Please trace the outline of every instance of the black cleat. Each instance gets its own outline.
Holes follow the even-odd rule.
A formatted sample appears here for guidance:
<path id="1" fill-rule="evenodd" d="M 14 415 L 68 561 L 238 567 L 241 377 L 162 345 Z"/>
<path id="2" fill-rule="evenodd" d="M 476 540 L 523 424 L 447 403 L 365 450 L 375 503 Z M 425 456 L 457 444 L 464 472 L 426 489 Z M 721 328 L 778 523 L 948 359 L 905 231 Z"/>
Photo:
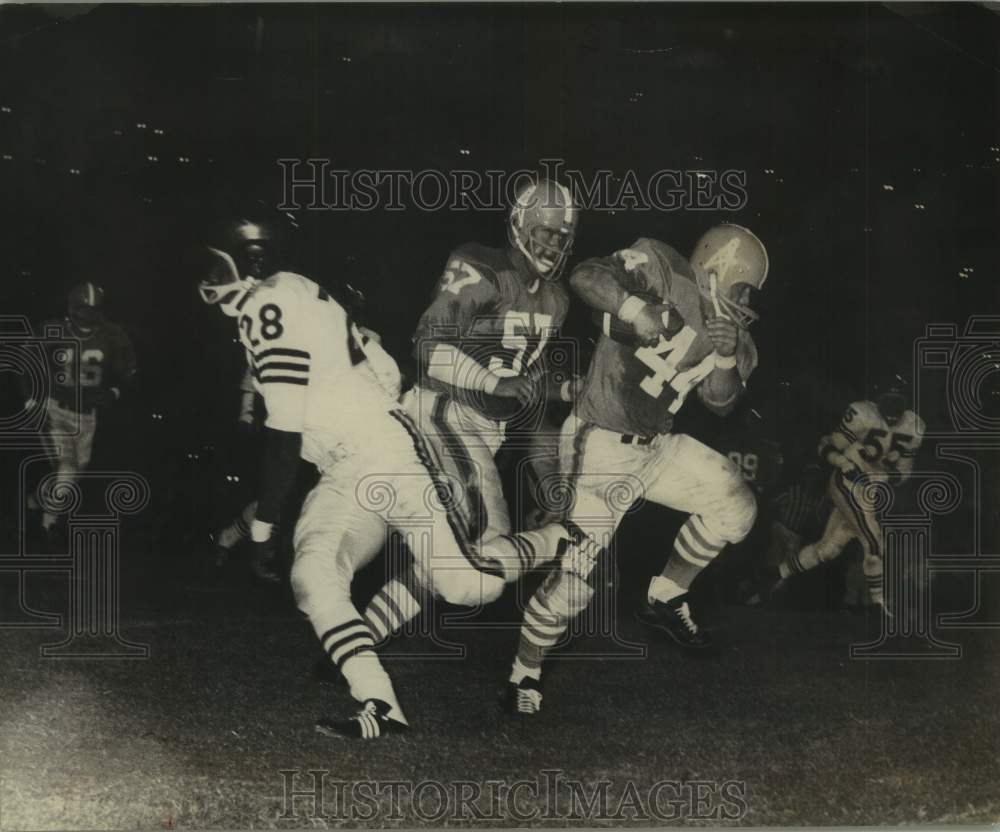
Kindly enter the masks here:
<path id="1" fill-rule="evenodd" d="M 328 719 L 320 719 L 316 722 L 315 729 L 318 733 L 328 736 L 369 740 L 382 738 L 392 734 L 404 733 L 409 730 L 408 724 L 388 716 L 390 707 L 386 702 L 376 699 L 368 699 L 356 714 L 345 719 L 334 720 Z"/>
<path id="2" fill-rule="evenodd" d="M 501 705 L 501 710 L 508 715 L 520 717 L 528 717 L 540 713 L 543 695 L 540 681 L 526 676 L 520 683 L 508 682 L 505 689 Z"/>
<path id="3" fill-rule="evenodd" d="M 698 627 L 691 614 L 688 602 L 688 593 L 684 593 L 666 602 L 656 600 L 644 602 L 635 613 L 636 620 L 643 624 L 664 634 L 677 646 L 686 652 L 698 654 L 707 654 L 715 651 L 714 641 Z"/>

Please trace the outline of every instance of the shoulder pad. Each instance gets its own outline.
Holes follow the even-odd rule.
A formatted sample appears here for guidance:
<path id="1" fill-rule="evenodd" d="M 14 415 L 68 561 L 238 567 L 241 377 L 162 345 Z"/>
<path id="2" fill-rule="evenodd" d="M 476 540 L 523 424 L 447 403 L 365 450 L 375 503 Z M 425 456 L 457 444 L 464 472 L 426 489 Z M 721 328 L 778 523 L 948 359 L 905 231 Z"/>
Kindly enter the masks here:
<path id="1" fill-rule="evenodd" d="M 907 410 L 904 414 L 902 422 L 917 436 L 922 436 L 926 431 L 926 425 L 921 417 L 911 410 Z"/>
<path id="2" fill-rule="evenodd" d="M 493 285 L 497 285 L 499 272 L 513 268 L 509 258 L 505 250 L 488 247 L 477 243 L 467 243 L 458 247 L 450 253 L 448 265 L 454 260 L 459 260 Z"/>
<path id="3" fill-rule="evenodd" d="M 290 272 L 278 272 L 258 284 L 251 294 L 251 300 L 258 302 L 274 302 L 281 299 L 291 299 L 313 294 L 318 292 L 318 285 L 301 275 Z"/>
<path id="4" fill-rule="evenodd" d="M 846 422 L 850 414 L 850 423 L 853 425 L 860 425 L 869 426 L 879 424 L 882 420 L 876 405 L 870 401 L 864 400 L 850 403 L 844 418 Z"/>
<path id="5" fill-rule="evenodd" d="M 650 258 L 657 260 L 662 270 L 664 268 L 673 274 L 685 277 L 693 281 L 695 276 L 688 260 L 684 257 L 673 247 L 660 241 L 649 238 L 641 238 L 634 244 L 633 248 L 646 252 Z"/>

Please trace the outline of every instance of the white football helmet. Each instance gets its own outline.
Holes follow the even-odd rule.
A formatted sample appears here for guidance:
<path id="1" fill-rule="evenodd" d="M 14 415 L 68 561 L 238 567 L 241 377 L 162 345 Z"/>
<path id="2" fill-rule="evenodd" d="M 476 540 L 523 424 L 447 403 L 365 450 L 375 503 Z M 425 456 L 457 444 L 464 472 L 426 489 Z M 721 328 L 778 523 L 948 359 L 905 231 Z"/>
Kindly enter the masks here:
<path id="1" fill-rule="evenodd" d="M 757 314 L 738 298 L 745 293 L 738 285 L 742 284 L 759 291 L 767 277 L 769 266 L 767 251 L 760 239 L 749 230 L 739 225 L 724 223 L 708 230 L 697 242 L 690 260 L 700 292 L 714 304 L 717 313 L 731 318 L 743 329 L 759 318 Z"/>
<path id="2" fill-rule="evenodd" d="M 273 238 L 271 230 L 264 224 L 242 219 L 235 222 L 229 230 L 224 247 L 207 247 L 206 260 L 198 287 L 199 294 L 205 303 L 219 306 L 225 315 L 236 316 L 235 302 L 273 271 L 271 267 Z"/>

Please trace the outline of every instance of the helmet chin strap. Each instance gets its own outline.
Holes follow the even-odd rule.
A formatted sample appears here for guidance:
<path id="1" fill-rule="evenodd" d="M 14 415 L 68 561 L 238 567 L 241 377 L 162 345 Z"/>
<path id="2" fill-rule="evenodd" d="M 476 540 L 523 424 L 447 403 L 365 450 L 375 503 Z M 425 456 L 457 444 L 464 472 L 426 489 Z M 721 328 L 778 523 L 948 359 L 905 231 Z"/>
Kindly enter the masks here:
<path id="1" fill-rule="evenodd" d="M 555 265 L 550 266 L 546 266 L 540 263 L 524 246 L 519 235 L 514 235 L 514 241 L 516 246 L 521 252 L 542 278 L 544 278 L 554 270 Z"/>
<path id="2" fill-rule="evenodd" d="M 732 318 L 723 311 L 719 300 L 718 289 L 718 284 L 717 277 L 714 271 L 709 274 L 710 297 L 717 317 Z"/>

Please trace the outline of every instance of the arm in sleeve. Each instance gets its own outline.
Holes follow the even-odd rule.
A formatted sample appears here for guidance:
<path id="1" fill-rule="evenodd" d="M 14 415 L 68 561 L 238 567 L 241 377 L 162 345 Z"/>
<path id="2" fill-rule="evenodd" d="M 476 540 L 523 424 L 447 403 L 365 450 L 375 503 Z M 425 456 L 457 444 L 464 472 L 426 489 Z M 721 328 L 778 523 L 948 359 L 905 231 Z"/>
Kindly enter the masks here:
<path id="1" fill-rule="evenodd" d="M 589 259 L 578 265 L 569 278 L 570 286 L 587 305 L 602 312 L 609 313 L 627 322 L 631 322 L 646 303 L 655 302 L 660 295 L 645 267 L 649 262 L 649 255 L 638 249 L 625 249 L 609 257 Z"/>
<path id="2" fill-rule="evenodd" d="M 746 389 L 746 382 L 756 367 L 758 359 L 755 345 L 748 334 L 741 332 L 734 365 L 730 366 L 717 366 L 698 387 L 698 395 L 705 407 L 717 415 L 726 416 L 733 410 Z"/>
<path id="3" fill-rule="evenodd" d="M 429 304 L 419 322 L 413 340 L 413 355 L 417 365 L 418 375 L 434 378 L 457 387 L 490 392 L 500 379 L 482 366 L 460 346 L 480 315 L 487 314 L 495 305 L 499 292 L 489 275 L 480 268 L 453 254 Z"/>
<path id="4" fill-rule="evenodd" d="M 280 326 L 260 327 L 260 343 L 253 348 L 253 372 L 266 409 L 265 427 L 278 431 L 301 433 L 303 429 L 312 355 L 312 347 L 309 330 L 297 296 L 289 291 L 271 293 L 261 307 L 273 319 L 280 315 Z"/>

